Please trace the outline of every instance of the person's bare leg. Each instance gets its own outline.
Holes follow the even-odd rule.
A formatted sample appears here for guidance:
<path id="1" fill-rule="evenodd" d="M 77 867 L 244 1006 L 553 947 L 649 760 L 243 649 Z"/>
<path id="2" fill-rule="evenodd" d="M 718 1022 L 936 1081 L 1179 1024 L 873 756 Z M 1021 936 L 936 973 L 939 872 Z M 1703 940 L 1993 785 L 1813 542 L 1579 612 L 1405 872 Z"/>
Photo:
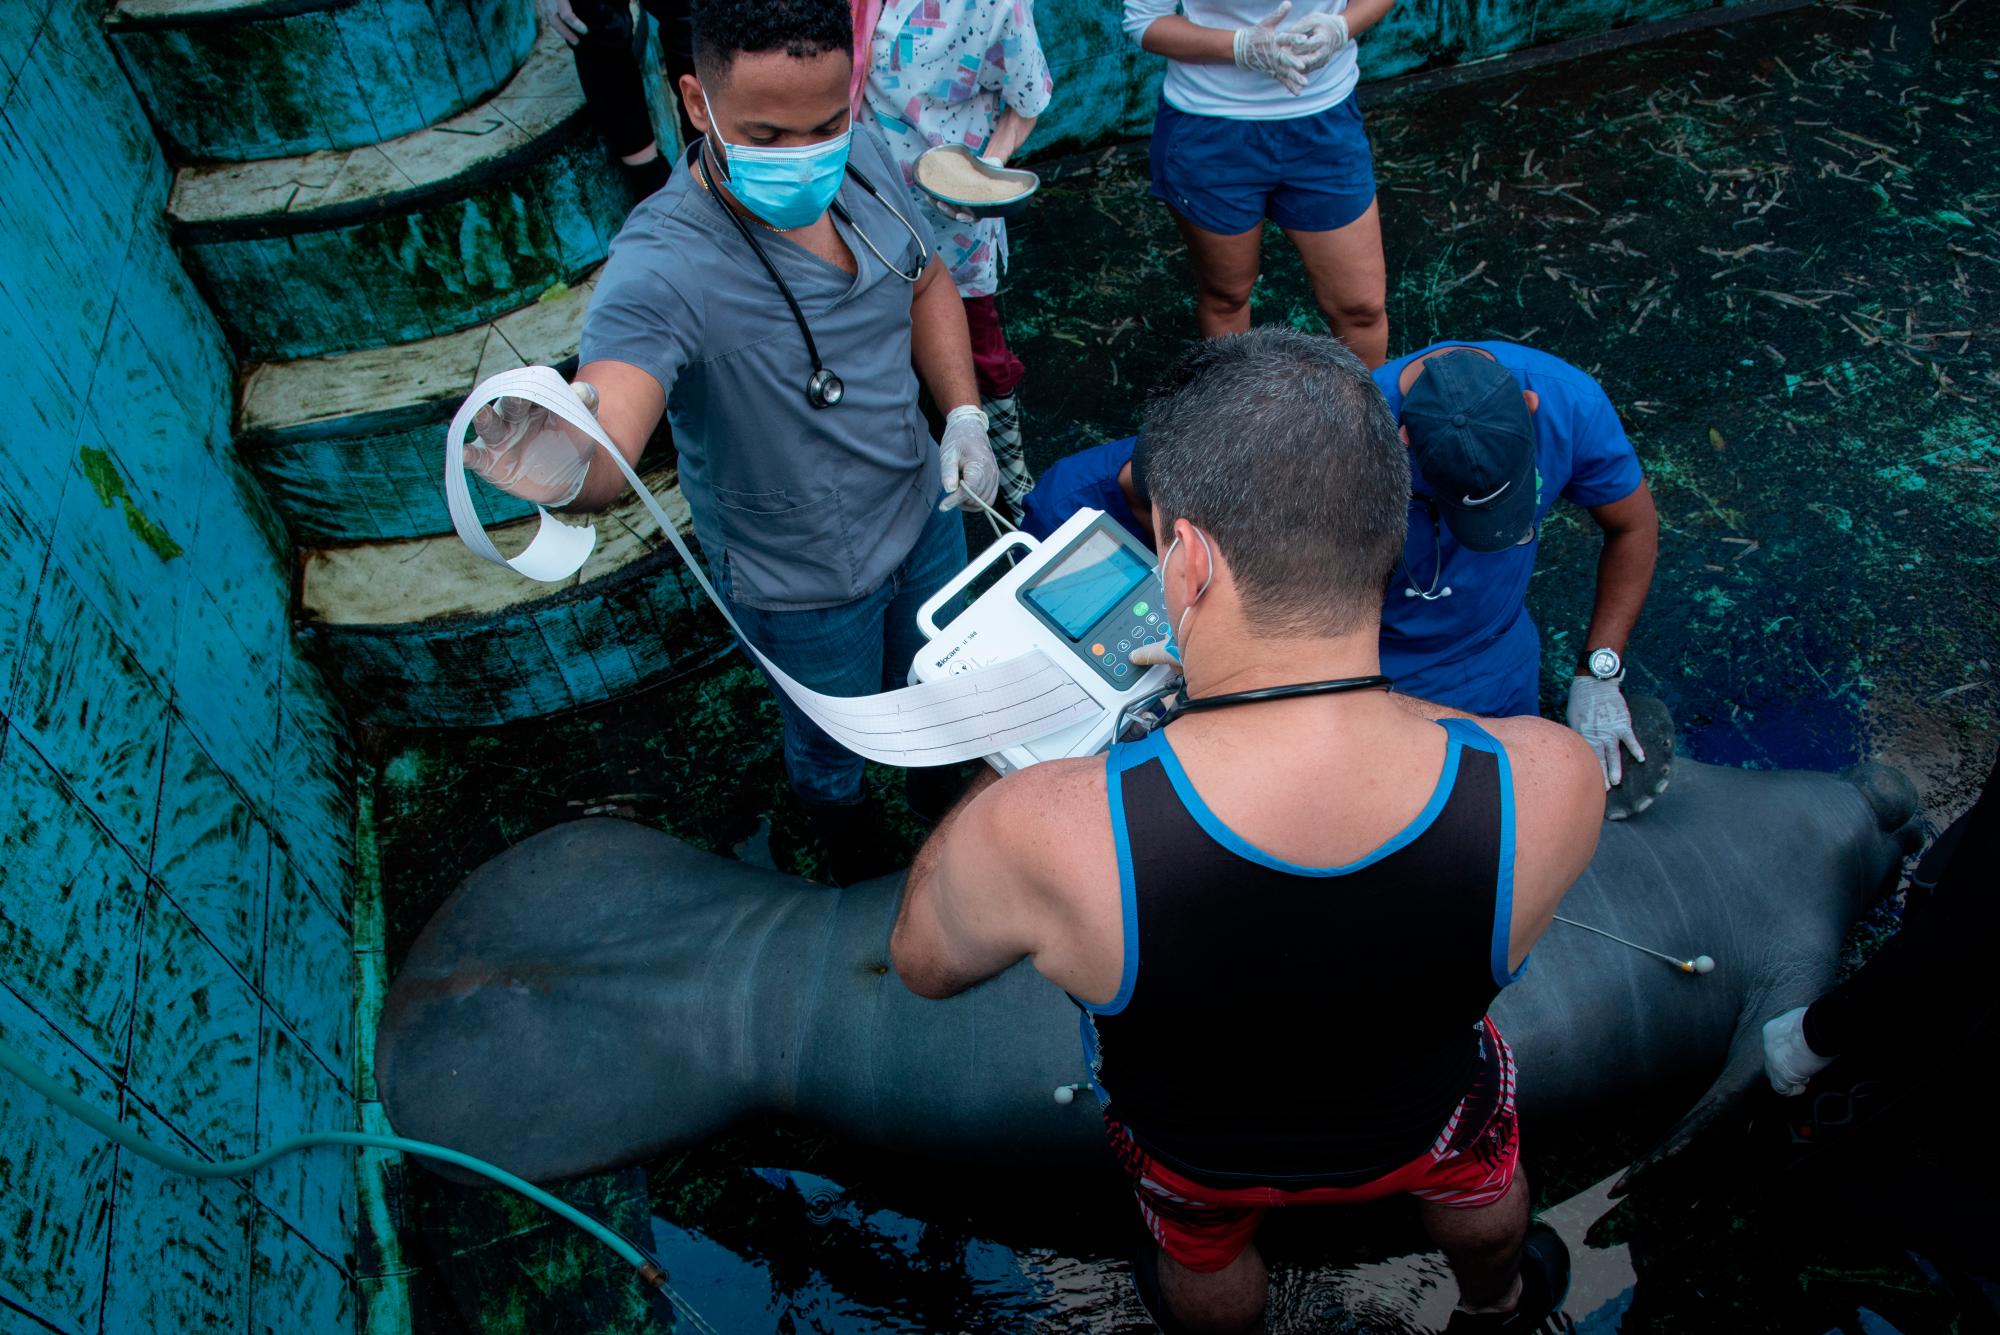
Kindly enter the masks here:
<path id="1" fill-rule="evenodd" d="M 1443 1251 L 1461 1289 L 1461 1306 L 1472 1312 L 1511 1311 L 1520 1300 L 1522 1248 L 1529 1222 L 1529 1199 L 1524 1171 L 1517 1170 L 1508 1191 L 1493 1205 L 1469 1209 L 1453 1208 L 1421 1200 L 1420 1213 L 1426 1232 Z"/>
<path id="2" fill-rule="evenodd" d="M 1202 229 L 1175 211 L 1174 216 L 1187 245 L 1197 285 L 1197 319 L 1199 335 L 1206 339 L 1249 330 L 1250 325 L 1250 295 L 1259 272 L 1262 225 L 1236 235 L 1222 235 Z"/>
<path id="3" fill-rule="evenodd" d="M 1253 1243 L 1228 1265 L 1219 1271 L 1204 1273 L 1183 1268 L 1162 1250 L 1158 1255 L 1158 1271 L 1161 1295 L 1174 1318 L 1189 1331 L 1212 1335 L 1232 1335 L 1263 1330 L 1263 1315 L 1268 1299 L 1268 1271 Z"/>
<path id="4" fill-rule="evenodd" d="M 1386 272 L 1377 202 L 1371 202 L 1366 212 L 1347 226 L 1327 232 L 1285 231 L 1301 256 L 1316 300 L 1332 331 L 1372 370 L 1386 361 L 1389 333 L 1385 307 Z"/>

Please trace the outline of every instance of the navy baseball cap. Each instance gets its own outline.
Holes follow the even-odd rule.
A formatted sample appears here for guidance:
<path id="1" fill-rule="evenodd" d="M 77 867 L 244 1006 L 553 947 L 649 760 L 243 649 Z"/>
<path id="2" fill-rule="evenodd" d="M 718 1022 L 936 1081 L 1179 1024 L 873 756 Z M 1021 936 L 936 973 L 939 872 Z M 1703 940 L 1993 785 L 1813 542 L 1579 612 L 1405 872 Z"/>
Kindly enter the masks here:
<path id="1" fill-rule="evenodd" d="M 1463 547 L 1477 552 L 1497 552 L 1517 544 L 1533 530 L 1538 510 L 1538 482 L 1532 419 L 1517 379 L 1495 360 L 1473 349 L 1458 349 L 1431 358 L 1406 395 L 1401 416 L 1419 472 L 1434 494 L 1442 519 Z"/>

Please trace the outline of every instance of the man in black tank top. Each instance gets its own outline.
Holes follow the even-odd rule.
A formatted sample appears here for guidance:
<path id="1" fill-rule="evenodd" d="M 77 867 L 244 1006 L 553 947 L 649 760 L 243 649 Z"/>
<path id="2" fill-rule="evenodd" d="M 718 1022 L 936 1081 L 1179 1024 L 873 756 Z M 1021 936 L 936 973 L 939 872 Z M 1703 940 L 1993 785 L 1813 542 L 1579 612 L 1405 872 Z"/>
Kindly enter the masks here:
<path id="1" fill-rule="evenodd" d="M 1252 1238 L 1267 1209 L 1412 1194 L 1462 1287 L 1451 1330 L 1532 1330 L 1561 1302 L 1568 1266 L 1554 1232 L 1530 1223 L 1513 1116 L 1514 1062 L 1485 1010 L 1518 970 L 1594 850 L 1603 811 L 1603 779 L 1590 748 L 1566 727 L 1533 717 L 1476 721 L 1377 689 L 1379 607 L 1404 536 L 1409 464 L 1384 400 L 1361 364 L 1335 340 L 1264 327 L 1195 348 L 1154 395 L 1144 420 L 1157 552 L 1190 706 L 1153 734 L 1090 760 L 1052 762 L 979 786 L 941 823 L 912 866 L 892 945 L 897 972 L 920 995 L 950 996 L 1025 959 L 1072 996 L 1110 1140 L 1153 1241 L 1139 1262 L 1140 1290 L 1163 1328 L 1223 1332 L 1261 1327 L 1267 1277 Z"/>

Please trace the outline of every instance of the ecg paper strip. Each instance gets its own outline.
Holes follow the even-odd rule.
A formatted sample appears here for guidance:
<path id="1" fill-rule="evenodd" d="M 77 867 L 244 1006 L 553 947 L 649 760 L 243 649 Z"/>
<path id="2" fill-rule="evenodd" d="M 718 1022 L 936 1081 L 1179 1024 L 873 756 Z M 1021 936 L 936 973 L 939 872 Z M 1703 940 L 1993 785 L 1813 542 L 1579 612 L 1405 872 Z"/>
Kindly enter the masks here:
<path id="1" fill-rule="evenodd" d="M 882 763 L 906 767 L 948 764 L 978 758 L 1097 717 L 1104 708 L 1041 650 L 940 680 L 864 697 L 833 697 L 810 690 L 777 667 L 750 641 L 718 595 L 658 501 L 558 373 L 538 365 L 502 372 L 481 383 L 458 411 L 447 432 L 444 478 L 449 510 L 458 535 L 473 553 L 537 581 L 556 582 L 572 576 L 587 560 L 595 544 L 595 528 L 566 524 L 538 505 L 539 528 L 525 550 L 511 560 L 502 555 L 485 532 L 473 504 L 464 469 L 464 444 L 476 411 L 504 396 L 533 402 L 589 436 L 609 456 L 738 639 L 784 693 L 833 738 L 853 752 Z"/>

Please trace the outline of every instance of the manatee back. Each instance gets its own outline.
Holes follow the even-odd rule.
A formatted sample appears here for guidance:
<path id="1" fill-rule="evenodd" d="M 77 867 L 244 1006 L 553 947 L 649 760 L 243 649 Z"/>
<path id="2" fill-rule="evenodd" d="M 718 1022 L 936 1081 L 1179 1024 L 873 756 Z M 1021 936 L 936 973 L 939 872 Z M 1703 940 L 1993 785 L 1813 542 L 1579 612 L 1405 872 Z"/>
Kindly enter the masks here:
<path id="1" fill-rule="evenodd" d="M 820 984 L 808 1004 L 807 1029 L 785 1105 L 853 1142 L 951 1160 L 1065 1162 L 1101 1155 L 1105 1146 L 1096 1097 L 1086 1091 L 1058 1105 L 1055 1088 L 1087 1080 L 1076 1006 L 1027 961 L 946 1001 L 921 999 L 904 986 L 888 963 L 887 950 L 903 880 L 899 874 L 844 891 L 841 912 L 829 926 Z"/>
<path id="2" fill-rule="evenodd" d="M 386 1000 L 377 1040 L 376 1077 L 385 1109 L 399 1134 L 449 1145 L 539 1181 L 592 1172 L 705 1140 L 765 1101 L 765 1055 L 755 1027 L 759 997 L 778 997 L 803 986 L 798 960 L 772 944 L 812 932 L 830 911 L 832 894 L 790 877 L 699 852 L 664 833 L 617 820 L 591 818 L 539 833 L 475 870 L 435 915 L 409 952 Z"/>
<path id="3" fill-rule="evenodd" d="M 1559 914 L 1681 959 L 1708 953 L 1717 965 L 1709 974 L 1692 974 L 1569 924 L 1556 922 L 1537 944 L 1528 973 L 1497 1002 L 1493 1013 L 1519 1058 L 1521 1106 L 1530 1113 L 1571 1113 L 1613 1096 L 1711 1076 L 1722 1066 L 1746 1009 L 1762 1018 L 1810 999 L 1832 981 L 1842 936 L 1885 883 L 1890 884 L 1906 847 L 1915 795 L 1897 772 L 1876 766 L 1867 786 L 1810 771 L 1754 772 L 1677 759 L 1672 789 L 1642 815 L 1603 826 L 1594 860 L 1563 901 Z"/>
<path id="4" fill-rule="evenodd" d="M 541 833 L 476 870 L 420 936 L 390 992 L 377 1042 L 377 1081 L 392 1121 L 402 1134 L 443 1142 L 539 1180 L 605 1170 L 702 1142 L 751 1112 L 789 1112 L 858 1142 L 946 1158 L 1062 1162 L 1103 1154 L 1102 1134 L 1091 1095 L 1058 1106 L 1054 1088 L 1085 1079 L 1075 1006 L 1025 964 L 946 1003 L 915 998 L 894 975 L 886 953 L 902 877 L 837 891 L 699 852 L 660 832 L 616 820 L 586 820 Z M 1720 1067 L 1745 1010 L 1808 999 L 1828 982 L 1841 933 L 1893 870 L 1913 831 L 1914 794 L 1894 771 L 1858 773 L 1853 783 L 1819 774 L 1744 772 L 1677 759 L 1672 790 L 1637 819 L 1605 826 L 1595 860 L 1564 903 L 1563 914 L 1673 954 L 1713 954 L 1715 972 L 1697 977 L 1562 923 L 1542 938 L 1529 973 L 1494 1009 L 1521 1062 L 1521 1105 L 1529 1114 L 1582 1108 Z"/>

